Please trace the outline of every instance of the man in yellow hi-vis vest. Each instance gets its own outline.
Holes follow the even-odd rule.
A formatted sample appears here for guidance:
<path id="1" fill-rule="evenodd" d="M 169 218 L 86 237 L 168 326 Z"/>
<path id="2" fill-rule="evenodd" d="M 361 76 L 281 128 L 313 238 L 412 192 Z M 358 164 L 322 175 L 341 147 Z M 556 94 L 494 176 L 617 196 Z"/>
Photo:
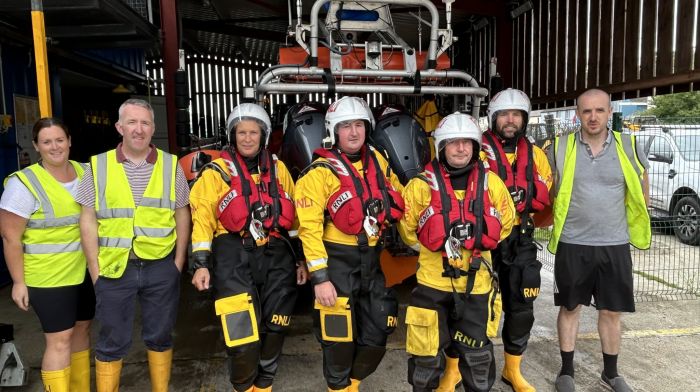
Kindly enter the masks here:
<path id="1" fill-rule="evenodd" d="M 637 146 L 633 136 L 612 131 L 606 126 L 613 112 L 607 92 L 592 88 L 578 97 L 576 112 L 581 121 L 581 132 L 556 138 L 550 157 L 555 175 L 553 190 L 555 198 L 553 206 L 554 225 L 548 249 L 555 255 L 555 280 L 554 301 L 560 308 L 557 324 L 562 361 L 562 367 L 554 385 L 557 391 L 574 391 L 574 377 L 573 358 L 581 307 L 590 305 L 592 296 L 598 313 L 598 329 L 602 345 L 604 368 L 599 381 L 613 391 L 631 391 L 629 387 L 617 371 L 617 359 L 620 347 L 621 331 L 621 312 L 634 312 L 632 262 L 629 244 L 641 249 L 649 249 L 651 233 L 649 216 L 646 207 L 647 183 L 645 170 L 648 165 L 643 153 Z"/>
<path id="2" fill-rule="evenodd" d="M 172 329 L 175 322 L 179 297 L 180 273 L 186 261 L 190 226 L 189 191 L 183 172 L 177 164 L 176 157 L 158 149 L 150 142 L 155 130 L 153 110 L 149 103 L 138 99 L 129 99 L 120 106 L 116 127 L 124 140 L 114 149 L 91 158 L 91 171 L 87 171 L 76 191 L 76 201 L 82 205 L 80 220 L 81 240 L 96 293 L 96 317 L 101 325 L 95 349 L 97 391 L 117 392 L 123 357 L 128 353 L 131 341 L 136 299 L 140 302 L 142 318 L 142 335 L 148 351 L 148 360 L 153 391 L 168 391 L 172 355 Z"/>

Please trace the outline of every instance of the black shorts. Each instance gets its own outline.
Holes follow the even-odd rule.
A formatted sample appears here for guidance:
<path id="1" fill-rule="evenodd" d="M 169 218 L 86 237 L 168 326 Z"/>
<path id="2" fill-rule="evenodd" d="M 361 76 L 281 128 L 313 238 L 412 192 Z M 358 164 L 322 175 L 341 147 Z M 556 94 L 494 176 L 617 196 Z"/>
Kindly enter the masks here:
<path id="1" fill-rule="evenodd" d="M 560 242 L 555 257 L 554 280 L 555 278 L 554 297 L 555 305 L 565 307 L 571 311 L 578 305 L 590 305 L 593 296 L 595 309 L 619 312 L 635 312 L 633 288 L 632 262 L 629 244 L 606 246 L 592 246 L 569 244 Z"/>
<path id="2" fill-rule="evenodd" d="M 46 288 L 28 287 L 29 301 L 40 321 L 44 333 L 52 333 L 64 331 L 74 327 L 76 321 L 93 320 L 95 313 L 95 296 L 92 282 L 89 275 L 86 271 L 84 282 L 78 285 Z"/>

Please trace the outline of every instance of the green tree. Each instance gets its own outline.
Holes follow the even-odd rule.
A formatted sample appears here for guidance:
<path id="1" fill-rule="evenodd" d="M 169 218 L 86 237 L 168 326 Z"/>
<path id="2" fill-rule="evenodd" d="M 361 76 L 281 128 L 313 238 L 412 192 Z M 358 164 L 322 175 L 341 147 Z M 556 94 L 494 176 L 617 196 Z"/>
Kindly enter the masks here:
<path id="1" fill-rule="evenodd" d="M 687 92 L 683 93 L 679 93 L 657 96 L 653 98 L 653 103 L 655 107 L 647 110 L 644 114 L 649 115 L 654 115 L 658 118 L 681 117 L 700 117 L 700 92 Z"/>

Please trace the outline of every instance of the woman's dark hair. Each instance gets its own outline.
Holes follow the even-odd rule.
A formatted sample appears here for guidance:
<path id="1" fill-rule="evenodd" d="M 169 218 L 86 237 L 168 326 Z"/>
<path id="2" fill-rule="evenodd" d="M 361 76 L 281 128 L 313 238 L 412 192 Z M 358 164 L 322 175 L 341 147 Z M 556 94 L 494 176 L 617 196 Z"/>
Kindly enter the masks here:
<path id="1" fill-rule="evenodd" d="M 36 143 L 38 143 L 38 135 L 42 129 L 54 126 L 60 127 L 65 133 L 68 138 L 70 137 L 70 132 L 68 128 L 62 120 L 56 117 L 45 117 L 38 120 L 34 125 L 32 131 L 32 140 Z"/>

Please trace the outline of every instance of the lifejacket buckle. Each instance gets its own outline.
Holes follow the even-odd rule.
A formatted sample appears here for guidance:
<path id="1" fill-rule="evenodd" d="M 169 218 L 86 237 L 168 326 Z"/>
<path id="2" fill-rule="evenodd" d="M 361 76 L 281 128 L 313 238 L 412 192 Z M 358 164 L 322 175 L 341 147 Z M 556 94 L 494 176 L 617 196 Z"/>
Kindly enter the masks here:
<path id="1" fill-rule="evenodd" d="M 525 190 L 521 188 L 516 188 L 516 189 L 510 192 L 510 194 L 513 200 L 514 204 L 517 204 L 524 200 L 525 196 Z"/>
<path id="2" fill-rule="evenodd" d="M 257 204 L 255 205 L 253 209 L 252 214 L 253 219 L 255 219 L 259 221 L 263 221 L 269 217 L 270 213 L 270 205 L 268 204 L 264 205 L 255 203 Z"/>
<path id="3" fill-rule="evenodd" d="M 460 223 L 452 226 L 449 233 L 450 237 L 453 237 L 460 241 L 463 241 L 473 236 L 473 227 L 471 223 Z"/>
<path id="4" fill-rule="evenodd" d="M 383 206 L 381 200 L 377 199 L 371 199 L 367 204 L 366 211 L 366 215 L 376 217 L 378 217 L 381 212 L 383 211 Z"/>
<path id="5" fill-rule="evenodd" d="M 379 238 L 379 231 L 378 220 L 373 216 L 367 215 L 363 222 L 363 227 L 365 232 L 368 237 L 373 238 Z"/>

